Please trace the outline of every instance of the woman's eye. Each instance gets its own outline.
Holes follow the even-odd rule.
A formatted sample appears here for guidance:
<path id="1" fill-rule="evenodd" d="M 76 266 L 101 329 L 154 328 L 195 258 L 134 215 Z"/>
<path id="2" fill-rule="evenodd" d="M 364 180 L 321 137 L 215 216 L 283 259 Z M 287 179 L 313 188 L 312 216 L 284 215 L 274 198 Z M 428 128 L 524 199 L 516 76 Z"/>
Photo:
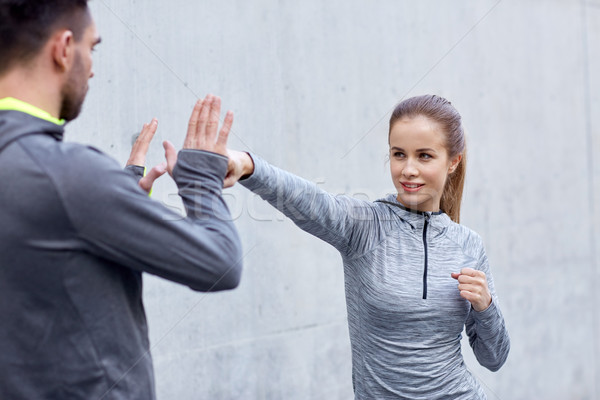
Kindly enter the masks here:
<path id="1" fill-rule="evenodd" d="M 421 158 L 427 160 L 431 159 L 432 158 L 431 155 L 427 154 L 428 153 L 423 153 L 422 155 L 421 153 Z"/>
<path id="2" fill-rule="evenodd" d="M 404 156 L 404 153 L 400 152 L 394 152 L 393 155 L 394 157 L 399 158 Z"/>

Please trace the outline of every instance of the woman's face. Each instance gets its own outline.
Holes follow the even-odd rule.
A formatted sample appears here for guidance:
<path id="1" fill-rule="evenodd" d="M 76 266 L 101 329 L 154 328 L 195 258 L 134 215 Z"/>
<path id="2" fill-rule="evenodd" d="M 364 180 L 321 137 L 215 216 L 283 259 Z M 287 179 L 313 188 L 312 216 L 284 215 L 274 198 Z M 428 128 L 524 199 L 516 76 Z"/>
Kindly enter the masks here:
<path id="1" fill-rule="evenodd" d="M 447 176 L 455 170 L 461 158 L 461 154 L 450 160 L 445 145 L 445 136 L 439 124 L 423 115 L 412 118 L 403 118 L 395 122 L 391 129 L 389 138 L 390 152 L 390 168 L 393 181 L 398 193 L 397 200 L 408 208 L 420 211 L 439 211 L 440 202 Z"/>

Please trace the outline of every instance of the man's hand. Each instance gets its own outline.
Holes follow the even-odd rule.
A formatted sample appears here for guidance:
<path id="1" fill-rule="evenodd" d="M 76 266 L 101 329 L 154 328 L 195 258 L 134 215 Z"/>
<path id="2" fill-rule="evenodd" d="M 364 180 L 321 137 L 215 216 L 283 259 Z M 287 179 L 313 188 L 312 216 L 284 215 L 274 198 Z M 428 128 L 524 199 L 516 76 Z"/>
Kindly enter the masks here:
<path id="1" fill-rule="evenodd" d="M 233 121 L 233 113 L 229 110 L 225 117 L 224 122 L 219 133 L 218 130 L 219 119 L 221 108 L 221 98 L 208 94 L 204 100 L 199 100 L 195 105 L 188 123 L 188 128 L 184 144 L 183 149 L 192 149 L 210 151 L 227 157 L 227 150 L 226 145 Z M 168 141 L 164 141 L 163 146 L 165 150 L 165 154 L 166 162 L 159 165 L 150 170 L 146 176 L 140 180 L 140 185 L 144 190 L 149 191 L 154 181 L 167 172 L 171 175 L 177 161 L 177 151 L 173 144 Z M 140 160 L 145 161 L 145 153 L 156 129 L 151 126 L 138 147 L 136 153 L 137 158 L 143 152 L 144 157 Z M 130 161 L 134 159 L 134 152 L 136 149 L 135 143 Z M 142 133 L 136 143 L 141 139 Z M 151 136 L 147 138 L 151 131 Z"/>
<path id="2" fill-rule="evenodd" d="M 132 148 L 129 159 L 126 165 L 134 165 L 144 167 L 149 146 L 156 132 L 158 124 L 158 120 L 154 119 L 150 123 L 144 124 L 141 133 L 137 138 Z M 164 174 L 167 169 L 167 163 L 161 163 L 150 170 L 138 183 L 141 188 L 148 193 L 150 193 L 154 181 Z"/>
<path id="3" fill-rule="evenodd" d="M 209 94 L 204 100 L 199 100 L 195 105 L 188 123 L 188 128 L 184 144 L 183 149 L 193 149 L 213 152 L 227 157 L 227 141 L 233 121 L 233 113 L 228 110 L 221 131 L 217 134 L 221 104 L 220 98 Z M 167 166 L 167 172 L 171 175 L 177 161 L 177 152 L 173 144 L 166 140 L 163 144 Z"/>
<path id="4" fill-rule="evenodd" d="M 461 296 L 470 302 L 476 311 L 483 311 L 489 307 L 492 301 L 491 294 L 489 290 L 486 276 L 484 272 L 472 269 L 473 268 L 464 268 L 458 273 L 452 273 L 451 276 L 459 282 L 458 287 Z"/>
<path id="5" fill-rule="evenodd" d="M 223 125 L 217 136 L 221 104 L 221 98 L 208 94 L 205 99 L 196 103 L 188 124 L 188 129 L 184 144 L 183 149 L 195 149 L 208 151 L 227 156 L 227 141 L 233 121 L 233 113 L 229 110 L 225 117 Z"/>
<path id="6" fill-rule="evenodd" d="M 157 130 L 158 122 L 155 117 L 150 123 L 144 125 L 133 146 L 128 160 L 126 165 L 145 166 L 146 157 L 149 146 Z"/>

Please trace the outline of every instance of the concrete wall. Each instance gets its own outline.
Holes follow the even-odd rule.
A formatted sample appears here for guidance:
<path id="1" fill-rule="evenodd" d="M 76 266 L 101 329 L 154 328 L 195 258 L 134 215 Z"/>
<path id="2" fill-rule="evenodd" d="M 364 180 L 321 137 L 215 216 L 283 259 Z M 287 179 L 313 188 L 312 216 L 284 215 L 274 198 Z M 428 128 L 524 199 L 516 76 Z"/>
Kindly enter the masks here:
<path id="1" fill-rule="evenodd" d="M 149 155 L 149 165 L 162 161 L 161 139 L 169 139 L 181 145 L 193 100 L 209 92 L 219 94 L 236 116 L 231 147 L 254 151 L 273 163 L 321 184 L 329 191 L 374 199 L 393 190 L 386 162 L 387 119 L 395 103 L 411 94 L 436 93 L 448 97 L 462 113 L 469 135 L 469 168 L 462 221 L 483 235 L 512 341 L 512 350 L 507 364 L 495 374 L 478 367 L 469 347 L 464 348 L 466 361 L 486 388 L 490 399 L 600 399 L 600 149 L 600 1 L 568 0 L 458 0 L 302 1 L 170 1 L 96 0 L 90 3 L 104 41 L 95 56 L 95 75 L 82 117 L 68 128 L 68 139 L 93 144 L 125 163 L 133 135 L 150 117 L 159 117 L 159 133 Z M 233 292 L 204 295 L 147 275 L 145 296 L 159 399 L 352 399 L 349 347 L 340 257 L 333 248 L 304 233 L 239 186 L 226 193 L 245 245 L 245 270 L 241 286 Z M 156 186 L 154 199 L 181 210 L 174 185 L 165 178 Z"/>

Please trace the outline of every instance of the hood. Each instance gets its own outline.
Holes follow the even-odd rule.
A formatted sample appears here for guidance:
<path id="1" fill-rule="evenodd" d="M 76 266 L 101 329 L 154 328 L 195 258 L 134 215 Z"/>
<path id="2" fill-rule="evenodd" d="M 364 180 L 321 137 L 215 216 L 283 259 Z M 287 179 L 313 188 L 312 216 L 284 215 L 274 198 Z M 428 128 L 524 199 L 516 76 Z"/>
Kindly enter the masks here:
<path id="1" fill-rule="evenodd" d="M 425 218 L 427 218 L 431 227 L 444 228 L 451 224 L 452 222 L 448 215 L 442 211 L 436 212 L 423 212 L 410 209 L 407 208 L 399 202 L 394 194 L 390 194 L 383 198 L 376 200 L 376 202 L 380 202 L 385 204 L 392 209 L 394 213 L 398 215 L 403 220 L 410 224 L 414 228 L 422 228 Z"/>
<path id="2" fill-rule="evenodd" d="M 33 116 L 24 112 L 11 110 L 0 110 L 0 152 L 13 141 L 23 136 L 35 133 L 50 135 L 57 140 L 62 140 L 64 131 L 64 126 L 58 125 L 53 123 Z"/>

